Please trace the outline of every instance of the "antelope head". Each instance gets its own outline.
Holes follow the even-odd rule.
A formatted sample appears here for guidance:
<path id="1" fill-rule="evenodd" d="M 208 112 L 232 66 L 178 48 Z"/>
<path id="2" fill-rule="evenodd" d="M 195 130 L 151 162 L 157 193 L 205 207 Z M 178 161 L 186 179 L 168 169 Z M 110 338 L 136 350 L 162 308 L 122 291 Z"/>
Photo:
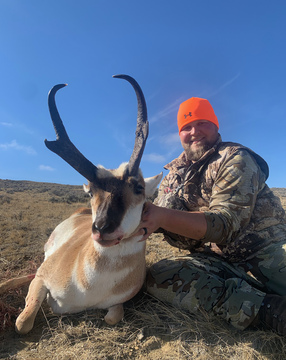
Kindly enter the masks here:
<path id="1" fill-rule="evenodd" d="M 87 159 L 84 156 L 74 145 L 70 140 L 57 109 L 55 101 L 55 95 L 58 90 L 65 86 L 65 84 L 56 85 L 51 90 L 48 96 L 48 104 L 51 117 L 55 130 L 57 138 L 54 142 L 45 140 L 46 147 L 58 155 L 88 180 L 88 185 L 84 185 L 84 189 L 91 197 L 92 221 L 92 237 L 94 241 L 102 246 L 110 246 L 118 244 L 122 240 L 130 238 L 136 231 L 141 219 L 141 215 L 146 198 L 154 192 L 162 177 L 162 173 L 152 178 L 144 179 L 139 168 L 148 135 L 148 131 L 147 108 L 143 93 L 139 85 L 132 77 L 125 75 L 115 75 L 114 78 L 121 78 L 127 80 L 134 88 L 137 98 L 138 109 L 137 114 L 137 126 L 135 136 L 135 145 L 129 162 L 121 164 L 118 169 L 112 170 L 107 169 L 101 166 L 96 166 Z"/>

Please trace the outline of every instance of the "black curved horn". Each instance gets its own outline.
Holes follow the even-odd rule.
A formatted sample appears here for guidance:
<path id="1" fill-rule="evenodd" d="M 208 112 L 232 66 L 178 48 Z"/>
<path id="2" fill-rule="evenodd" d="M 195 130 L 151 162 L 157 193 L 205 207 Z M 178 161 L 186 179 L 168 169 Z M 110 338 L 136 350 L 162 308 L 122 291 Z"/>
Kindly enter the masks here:
<path id="1" fill-rule="evenodd" d="M 94 182 L 96 181 L 96 177 L 97 167 L 84 157 L 84 156 L 74 145 L 70 140 L 68 136 L 65 128 L 58 112 L 55 101 L 55 95 L 58 90 L 66 86 L 66 84 L 60 84 L 54 86 L 50 91 L 48 95 L 48 105 L 51 117 L 54 127 L 56 134 L 57 139 L 54 141 L 49 141 L 45 138 L 45 144 L 48 149 L 52 151 L 58 155 L 89 181 Z"/>
<path id="2" fill-rule="evenodd" d="M 149 126 L 147 114 L 147 108 L 143 92 L 138 83 L 130 76 L 120 74 L 122 75 L 114 75 L 113 78 L 121 78 L 127 80 L 133 87 L 135 91 L 137 98 L 138 109 L 137 114 L 137 126 L 135 134 L 135 143 L 133 151 L 129 161 L 128 167 L 128 171 L 130 176 L 136 176 L 138 172 L 140 164 L 141 159 L 143 154 L 149 130 Z"/>

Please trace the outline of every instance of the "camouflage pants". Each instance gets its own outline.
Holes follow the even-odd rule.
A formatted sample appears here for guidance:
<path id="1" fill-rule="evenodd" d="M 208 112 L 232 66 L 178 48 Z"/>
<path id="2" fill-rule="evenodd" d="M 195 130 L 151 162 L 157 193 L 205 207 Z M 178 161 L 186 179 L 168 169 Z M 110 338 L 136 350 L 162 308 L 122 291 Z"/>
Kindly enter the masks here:
<path id="1" fill-rule="evenodd" d="M 147 291 L 154 296 L 173 305 L 194 313 L 199 309 L 202 309 L 211 315 L 219 316 L 235 327 L 242 330 L 248 327 L 257 315 L 266 293 L 276 293 L 280 295 L 286 295 L 286 250 L 282 243 L 271 244 L 250 261 L 243 263 L 228 263 L 220 257 L 200 253 L 187 256 L 161 260 L 150 268 L 147 275 Z M 247 273 L 251 271 L 255 278 Z"/>

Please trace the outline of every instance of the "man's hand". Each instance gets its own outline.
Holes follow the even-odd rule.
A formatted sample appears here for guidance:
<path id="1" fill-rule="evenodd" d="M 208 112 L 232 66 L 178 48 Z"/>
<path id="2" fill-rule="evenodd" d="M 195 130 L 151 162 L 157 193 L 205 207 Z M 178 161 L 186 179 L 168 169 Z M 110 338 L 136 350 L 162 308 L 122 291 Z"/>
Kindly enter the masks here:
<path id="1" fill-rule="evenodd" d="M 160 227 L 156 222 L 158 217 L 157 215 L 160 211 L 160 207 L 157 206 L 149 202 L 146 202 L 143 209 L 142 214 L 141 222 L 139 226 L 139 229 L 136 235 L 143 235 L 143 238 L 140 240 L 142 241 L 146 240 L 150 235 Z"/>
<path id="2" fill-rule="evenodd" d="M 150 235 L 159 228 L 162 228 L 173 233 L 181 235 L 191 239 L 198 240 L 202 239 L 206 233 L 207 227 L 205 216 L 204 212 L 190 212 L 178 210 L 170 209 L 162 207 L 157 206 L 151 203 L 147 202 L 144 206 L 142 214 L 142 219 L 139 227 L 138 235 L 143 235 L 142 241 L 146 240 Z"/>

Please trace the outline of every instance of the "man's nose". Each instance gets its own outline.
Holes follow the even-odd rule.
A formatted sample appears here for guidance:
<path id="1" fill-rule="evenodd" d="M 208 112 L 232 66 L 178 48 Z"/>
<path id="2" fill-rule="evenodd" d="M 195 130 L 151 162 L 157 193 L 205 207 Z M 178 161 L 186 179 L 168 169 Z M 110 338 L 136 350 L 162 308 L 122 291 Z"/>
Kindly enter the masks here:
<path id="1" fill-rule="evenodd" d="M 198 133 L 198 129 L 197 126 L 192 126 L 190 130 L 190 135 L 194 135 Z"/>

